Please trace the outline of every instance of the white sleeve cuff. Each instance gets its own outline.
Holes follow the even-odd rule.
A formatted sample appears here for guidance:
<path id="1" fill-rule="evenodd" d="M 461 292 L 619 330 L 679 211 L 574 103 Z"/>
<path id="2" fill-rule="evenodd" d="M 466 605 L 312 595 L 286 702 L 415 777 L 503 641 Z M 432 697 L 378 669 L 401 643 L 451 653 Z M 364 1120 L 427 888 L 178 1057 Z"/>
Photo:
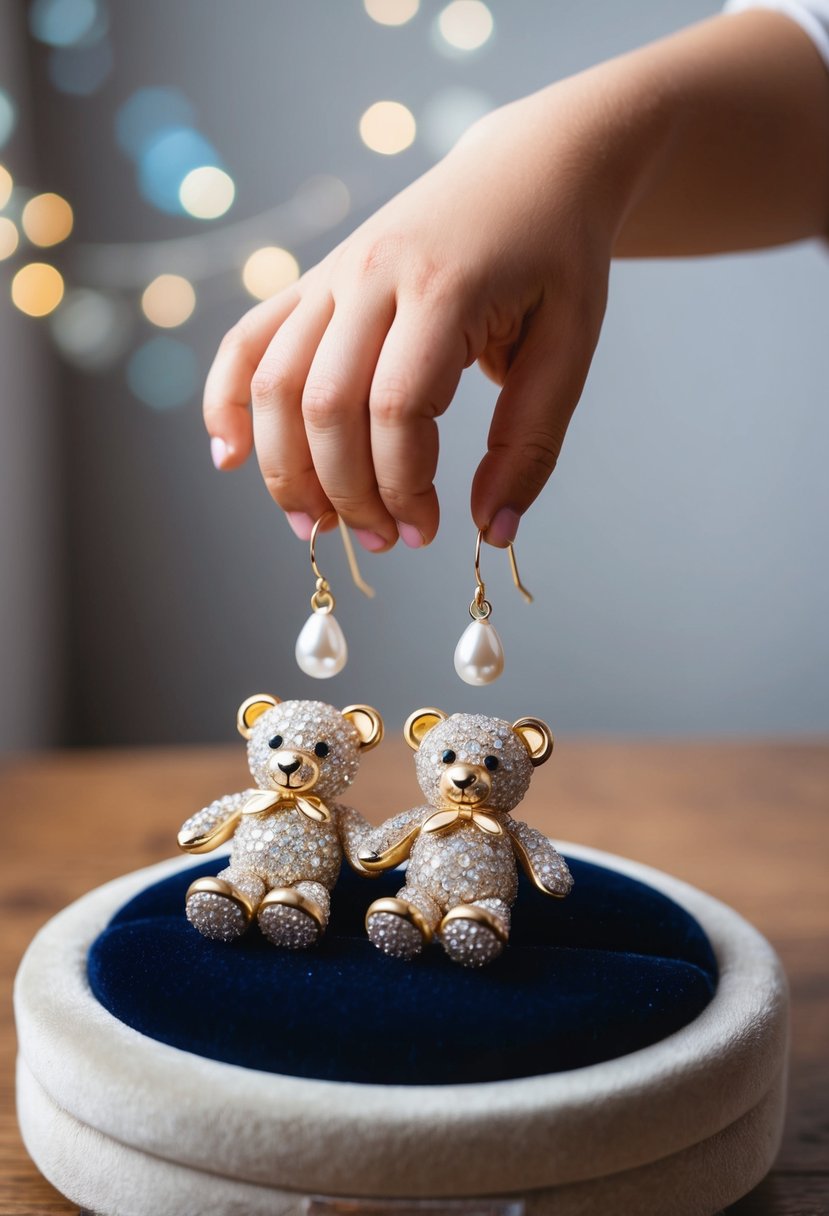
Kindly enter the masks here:
<path id="1" fill-rule="evenodd" d="M 777 11 L 784 14 L 796 22 L 810 38 L 829 69 L 829 0 L 770 0 L 726 0 L 723 11 L 732 13 L 757 8 L 762 8 Z"/>

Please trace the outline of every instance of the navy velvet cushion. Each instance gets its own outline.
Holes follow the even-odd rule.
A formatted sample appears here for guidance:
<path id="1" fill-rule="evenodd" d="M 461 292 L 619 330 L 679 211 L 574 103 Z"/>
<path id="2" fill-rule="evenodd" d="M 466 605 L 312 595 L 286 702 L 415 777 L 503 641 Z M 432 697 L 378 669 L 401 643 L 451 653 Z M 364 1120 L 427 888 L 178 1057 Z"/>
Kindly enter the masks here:
<path id="1" fill-rule="evenodd" d="M 218 858 L 151 886 L 125 905 L 91 946 L 87 971 L 94 996 L 115 1016 L 148 1037 L 203 1056 L 246 1067 L 311 1078 L 368 1083 L 437 1084 L 491 1081 L 572 1069 L 604 1061 L 646 1047 L 684 1026 L 706 1007 L 716 987 L 716 964 L 708 938 L 690 915 L 662 894 L 611 869 L 571 860 L 576 887 L 565 901 L 550 900 L 522 879 L 509 946 L 495 963 L 480 970 L 463 970 L 434 945 L 412 963 L 386 958 L 368 942 L 362 922 L 370 900 L 396 891 L 401 884 L 399 873 L 368 882 L 345 867 L 333 898 L 331 924 L 321 944 L 309 951 L 293 952 L 272 947 L 253 925 L 244 937 L 229 945 L 203 939 L 183 915 L 185 891 L 194 877 L 218 872 L 227 858 Z"/>

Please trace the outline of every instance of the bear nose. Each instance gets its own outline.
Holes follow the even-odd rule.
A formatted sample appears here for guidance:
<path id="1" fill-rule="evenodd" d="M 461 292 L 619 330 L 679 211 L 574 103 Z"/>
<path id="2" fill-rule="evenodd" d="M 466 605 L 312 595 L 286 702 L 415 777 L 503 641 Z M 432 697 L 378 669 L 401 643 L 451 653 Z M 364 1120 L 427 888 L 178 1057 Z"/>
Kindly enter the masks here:
<path id="1" fill-rule="evenodd" d="M 470 786 L 475 780 L 474 774 L 463 778 L 453 777 L 453 784 L 459 789 L 464 790 Z"/>
<path id="2" fill-rule="evenodd" d="M 291 775 L 300 768 L 301 762 L 298 758 L 288 764 L 278 763 L 278 768 L 287 775 Z"/>

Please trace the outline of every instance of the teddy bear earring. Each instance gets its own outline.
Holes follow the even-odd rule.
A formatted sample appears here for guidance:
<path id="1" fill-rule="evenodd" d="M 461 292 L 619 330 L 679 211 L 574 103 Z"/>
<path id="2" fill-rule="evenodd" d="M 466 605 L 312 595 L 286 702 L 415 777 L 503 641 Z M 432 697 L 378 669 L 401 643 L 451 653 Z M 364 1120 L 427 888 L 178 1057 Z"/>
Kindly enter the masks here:
<path id="1" fill-rule="evenodd" d="M 321 525 L 328 516 L 328 512 L 315 522 L 310 539 L 310 559 L 312 570 L 316 578 L 316 588 L 311 597 L 312 613 L 301 630 L 296 642 L 295 655 L 298 666 L 308 675 L 319 679 L 330 678 L 344 669 L 348 655 L 346 640 L 341 627 L 333 614 L 335 600 L 329 583 L 318 567 L 315 554 L 317 536 Z M 350 536 L 342 519 L 337 519 L 353 582 L 368 597 L 373 599 L 375 592 L 361 577 Z"/>
<path id="2" fill-rule="evenodd" d="M 480 571 L 480 558 L 483 530 L 479 528 L 476 540 L 474 563 L 476 590 L 468 611 L 473 620 L 463 632 L 454 652 L 454 666 L 459 677 L 467 684 L 478 686 L 493 682 L 502 674 L 504 667 L 504 652 L 500 637 L 489 620 L 493 605 L 486 599 L 485 587 Z M 513 582 L 527 603 L 533 603 L 533 595 L 521 584 L 513 544 L 508 543 L 508 552 Z"/>

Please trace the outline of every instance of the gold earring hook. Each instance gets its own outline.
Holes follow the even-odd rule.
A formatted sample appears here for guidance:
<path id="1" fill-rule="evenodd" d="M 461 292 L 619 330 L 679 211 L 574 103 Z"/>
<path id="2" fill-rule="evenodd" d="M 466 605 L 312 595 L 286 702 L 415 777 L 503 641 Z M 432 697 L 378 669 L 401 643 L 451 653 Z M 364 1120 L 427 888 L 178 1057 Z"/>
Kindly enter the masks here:
<path id="1" fill-rule="evenodd" d="M 326 512 L 316 520 L 312 529 L 310 540 L 310 563 L 316 579 L 316 588 L 311 598 L 311 606 L 314 612 L 330 613 L 335 605 L 335 600 L 328 581 L 321 572 L 316 560 L 316 541 L 321 526 L 333 512 Z M 374 598 L 375 590 L 365 582 L 360 573 L 350 535 L 346 526 L 341 518 L 337 516 L 339 528 L 352 579 L 359 590 L 369 598 Z"/>
<path id="2" fill-rule="evenodd" d="M 486 598 L 485 585 L 481 576 L 480 565 L 481 546 L 484 535 L 484 529 L 478 529 L 475 548 L 474 571 L 477 585 L 475 595 L 469 609 L 472 619 L 482 620 L 487 618 L 492 610 L 492 605 Z M 509 542 L 507 547 L 513 583 L 528 604 L 533 602 L 533 596 L 521 581 L 516 560 L 513 543 Z"/>

